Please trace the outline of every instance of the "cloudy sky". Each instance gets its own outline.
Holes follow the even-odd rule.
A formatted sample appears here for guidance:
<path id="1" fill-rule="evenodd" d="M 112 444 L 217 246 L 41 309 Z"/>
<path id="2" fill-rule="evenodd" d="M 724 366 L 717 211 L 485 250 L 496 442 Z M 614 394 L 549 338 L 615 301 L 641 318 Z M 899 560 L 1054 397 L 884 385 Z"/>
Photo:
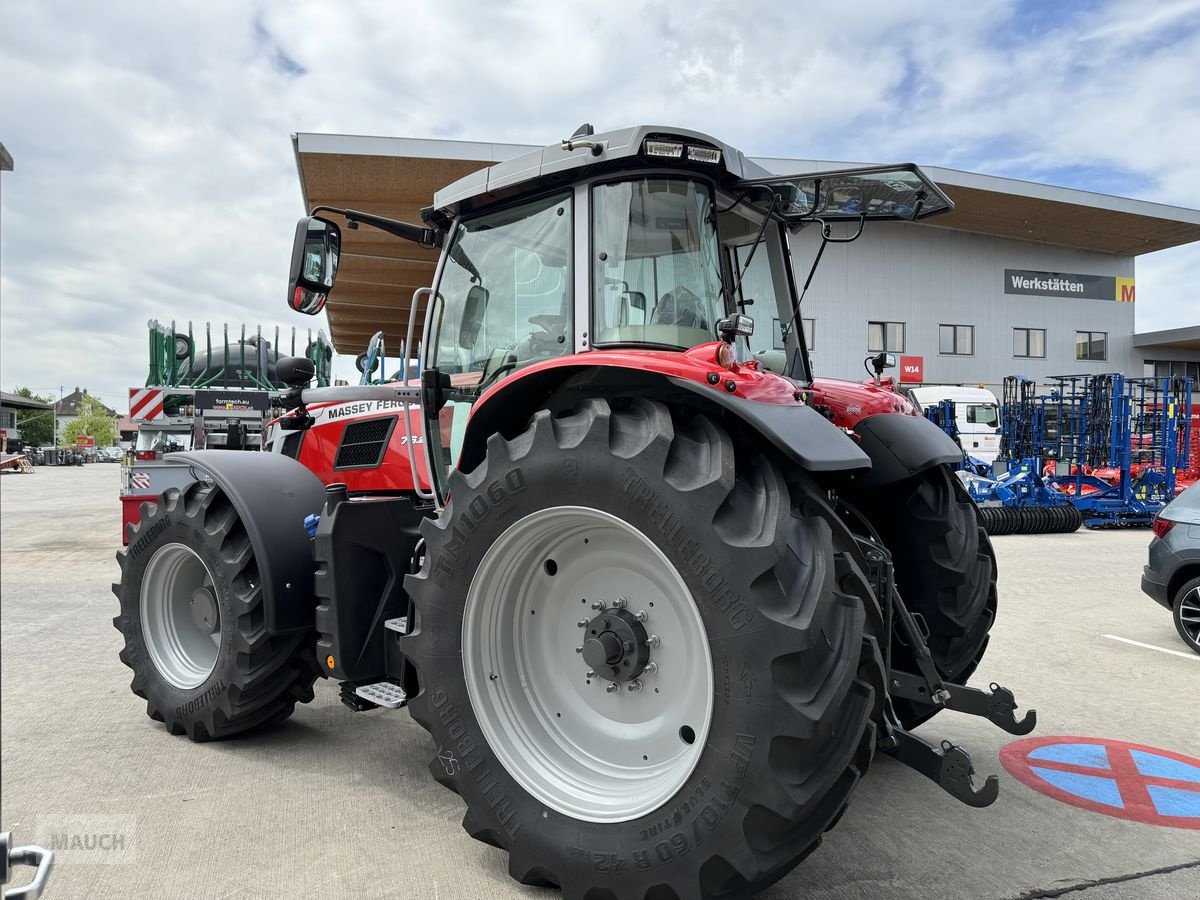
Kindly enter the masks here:
<path id="1" fill-rule="evenodd" d="M 752 155 L 887 161 L 903 159 L 1200 208 L 1200 0 L 1176 2 L 844 2 L 605 0 L 603 4 L 442 0 L 435 3 L 205 0 L 171 2 L 7 0 L 0 7 L 0 136 L 16 163 L 0 180 L 0 387 L 27 385 L 49 393 L 84 385 L 123 411 L 127 388 L 145 379 L 145 323 L 149 318 L 308 327 L 321 324 L 284 308 L 286 269 L 295 218 L 303 212 L 289 135 L 297 130 L 547 144 L 589 120 L 600 129 L 664 120 L 717 134 Z M 1147 330 L 1200 324 L 1200 245 L 1139 258 L 1137 329 Z"/>

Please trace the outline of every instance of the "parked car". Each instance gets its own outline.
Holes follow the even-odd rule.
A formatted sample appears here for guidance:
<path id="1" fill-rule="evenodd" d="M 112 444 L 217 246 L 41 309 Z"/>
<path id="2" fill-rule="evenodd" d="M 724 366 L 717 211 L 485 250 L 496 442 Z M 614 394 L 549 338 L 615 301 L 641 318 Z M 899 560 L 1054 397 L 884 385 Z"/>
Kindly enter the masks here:
<path id="1" fill-rule="evenodd" d="M 1195 652 L 1200 654 L 1200 482 L 1181 493 L 1158 514 L 1153 526 L 1154 535 L 1149 548 L 1149 563 L 1144 569 L 1141 584 L 1142 590 L 1157 602 L 1171 610 L 1176 627 L 1182 640 Z"/>

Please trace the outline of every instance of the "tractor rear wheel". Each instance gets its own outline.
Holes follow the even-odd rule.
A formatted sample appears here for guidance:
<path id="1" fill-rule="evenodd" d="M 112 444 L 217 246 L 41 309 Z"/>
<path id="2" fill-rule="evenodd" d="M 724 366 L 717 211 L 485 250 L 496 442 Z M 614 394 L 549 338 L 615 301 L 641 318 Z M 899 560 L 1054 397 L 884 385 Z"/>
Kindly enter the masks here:
<path id="1" fill-rule="evenodd" d="M 464 826 L 471 836 L 508 851 L 510 874 L 523 883 L 560 886 L 567 897 L 696 898 L 748 894 L 776 881 L 813 850 L 837 819 L 872 758 L 883 696 L 879 611 L 854 546 L 821 492 L 803 473 L 788 474 L 759 448 L 743 445 L 707 416 L 674 414 L 662 403 L 639 399 L 616 405 L 592 399 L 564 418 L 539 411 L 519 437 L 489 439 L 485 461 L 469 474 L 451 474 L 449 506 L 421 528 L 428 547 L 422 572 L 406 580 L 415 607 L 415 630 L 401 641 L 421 686 L 408 708 L 437 744 L 431 772 L 467 802 Z"/>
<path id="2" fill-rule="evenodd" d="M 988 535 L 980 523 L 977 507 L 955 474 L 946 466 L 938 466 L 899 483 L 854 495 L 853 502 L 868 517 L 892 553 L 897 589 L 910 611 L 920 615 L 928 629 L 928 644 L 940 674 L 949 681 L 965 683 L 984 655 L 997 606 L 997 576 L 995 556 Z M 936 713 L 939 707 L 895 699 L 894 706 L 905 727 L 913 727 Z M 915 672 L 911 653 L 903 642 L 893 640 L 893 661 Z"/>
<path id="3" fill-rule="evenodd" d="M 296 702 L 310 702 L 317 670 L 311 633 L 274 637 L 266 631 L 262 589 L 253 546 L 236 509 L 219 488 L 196 482 L 182 491 L 169 491 L 155 504 L 142 504 L 140 524 L 130 528 L 128 547 L 117 553 L 122 578 L 112 589 L 120 601 L 120 613 L 112 622 L 126 640 L 119 659 L 134 671 L 130 689 L 147 703 L 148 717 L 164 724 L 172 734 L 185 734 L 195 742 L 228 737 L 290 717 Z"/>

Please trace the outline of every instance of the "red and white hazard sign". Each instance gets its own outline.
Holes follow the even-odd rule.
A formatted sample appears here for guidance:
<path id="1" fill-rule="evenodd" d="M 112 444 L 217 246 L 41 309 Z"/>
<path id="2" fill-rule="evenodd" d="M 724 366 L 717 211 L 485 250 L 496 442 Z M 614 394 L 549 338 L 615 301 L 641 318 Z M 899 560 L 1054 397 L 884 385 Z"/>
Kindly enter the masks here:
<path id="1" fill-rule="evenodd" d="M 130 418 L 136 421 L 152 421 L 164 418 L 165 414 L 164 407 L 165 395 L 162 389 L 143 388 L 139 389 L 134 388 L 129 391 Z"/>
<path id="2" fill-rule="evenodd" d="M 132 489 L 147 490 L 151 487 L 151 479 L 149 473 L 139 471 L 131 474 L 130 479 L 130 485 Z"/>

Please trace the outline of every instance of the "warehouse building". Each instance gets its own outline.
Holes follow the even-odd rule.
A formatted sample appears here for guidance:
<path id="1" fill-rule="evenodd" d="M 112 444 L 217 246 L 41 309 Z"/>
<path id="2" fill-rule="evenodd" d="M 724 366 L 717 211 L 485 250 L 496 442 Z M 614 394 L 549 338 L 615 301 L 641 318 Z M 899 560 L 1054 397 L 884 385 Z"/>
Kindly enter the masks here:
<path id="1" fill-rule="evenodd" d="M 998 386 L 1010 373 L 1038 379 L 1068 373 L 1200 374 L 1200 326 L 1135 335 L 1137 257 L 1200 240 L 1200 211 L 931 166 L 922 167 L 956 203 L 956 210 L 921 223 L 872 223 L 856 243 L 829 247 L 803 304 L 803 324 L 818 375 L 864 378 L 863 361 L 868 354 L 888 350 L 900 357 L 899 378 L 907 382 Z M 305 208 L 321 205 L 358 209 L 414 222 L 438 189 L 483 167 L 538 148 L 520 145 L 303 133 L 292 136 Z M 368 227 L 344 232 L 338 284 L 327 306 L 332 338 L 340 353 L 360 353 L 373 332 L 383 328 L 393 349 L 405 334 L 412 292 L 431 283 L 436 254 Z M 764 158 L 753 160 L 770 172 L 785 175 L 865 165 L 804 159 Z M 756 352 L 782 346 L 780 322 L 772 310 L 749 308 L 757 323 L 752 347 Z M 810 226 L 791 237 L 793 265 L 802 284 L 820 242 L 818 229 Z"/>

